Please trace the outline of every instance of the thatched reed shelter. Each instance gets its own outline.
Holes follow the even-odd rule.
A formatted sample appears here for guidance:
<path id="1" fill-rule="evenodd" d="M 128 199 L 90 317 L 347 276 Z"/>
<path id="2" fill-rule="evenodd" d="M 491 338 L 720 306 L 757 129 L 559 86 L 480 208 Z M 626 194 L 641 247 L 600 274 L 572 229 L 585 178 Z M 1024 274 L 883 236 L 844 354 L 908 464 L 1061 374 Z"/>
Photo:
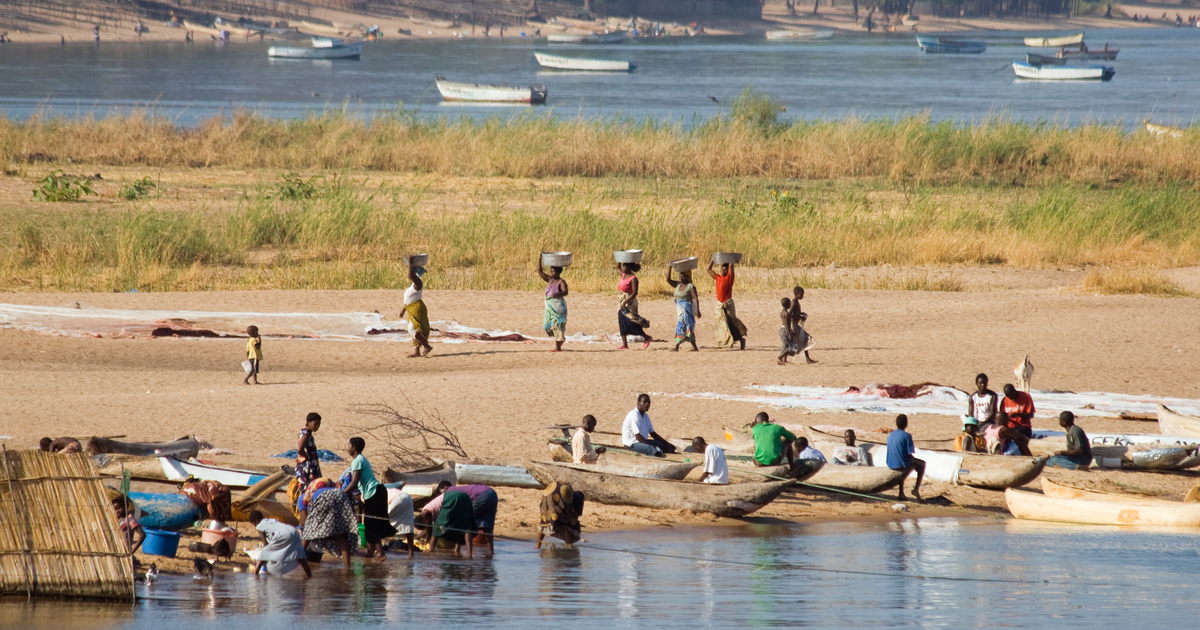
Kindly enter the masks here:
<path id="1" fill-rule="evenodd" d="M 85 454 L 53 454 L 40 451 L 10 451 L 4 448 L 0 453 L 0 594 L 35 596 L 81 597 L 130 600 L 134 599 L 134 576 L 130 551 L 121 533 L 105 489 L 91 459 Z"/>

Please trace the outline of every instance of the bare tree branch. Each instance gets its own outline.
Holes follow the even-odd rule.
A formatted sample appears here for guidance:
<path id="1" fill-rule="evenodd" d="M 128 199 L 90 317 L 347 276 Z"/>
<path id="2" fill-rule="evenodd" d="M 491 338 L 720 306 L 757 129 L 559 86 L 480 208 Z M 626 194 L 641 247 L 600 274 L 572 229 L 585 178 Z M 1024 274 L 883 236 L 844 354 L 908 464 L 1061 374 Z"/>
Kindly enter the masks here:
<path id="1" fill-rule="evenodd" d="M 390 465 L 396 465 L 405 469 L 419 468 L 436 464 L 435 456 L 454 456 L 465 459 L 469 457 L 463 448 L 457 434 L 442 419 L 436 411 L 430 412 L 417 408 L 410 403 L 408 414 L 403 413 L 384 403 L 369 404 L 359 403 L 350 406 L 350 410 L 366 419 L 365 424 L 353 427 L 359 432 L 384 445 L 384 459 Z"/>

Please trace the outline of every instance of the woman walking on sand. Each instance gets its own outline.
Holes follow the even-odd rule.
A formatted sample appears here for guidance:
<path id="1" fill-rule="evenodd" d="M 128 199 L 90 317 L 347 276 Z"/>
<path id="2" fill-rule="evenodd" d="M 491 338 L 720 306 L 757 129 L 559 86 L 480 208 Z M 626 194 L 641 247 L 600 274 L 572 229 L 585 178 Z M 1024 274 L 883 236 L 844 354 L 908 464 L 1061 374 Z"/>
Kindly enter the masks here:
<path id="1" fill-rule="evenodd" d="M 617 349 L 628 349 L 627 336 L 641 336 L 644 340 L 644 349 L 648 348 L 653 339 L 644 330 L 650 323 L 638 314 L 638 304 L 639 282 L 636 274 L 641 268 L 640 263 L 617 263 L 617 268 L 621 276 L 618 285 L 621 296 L 618 305 L 618 317 L 619 333 L 623 344 Z"/>
<path id="2" fill-rule="evenodd" d="M 409 358 L 421 357 L 423 348 L 425 357 L 433 350 L 428 341 L 431 330 L 426 306 L 423 301 L 423 282 L 422 277 L 427 272 L 423 266 L 413 266 L 410 261 L 408 268 L 408 276 L 412 284 L 404 292 L 404 314 L 409 321 L 415 348 Z"/>
<path id="3" fill-rule="evenodd" d="M 553 336 L 556 345 L 554 352 L 560 352 L 565 341 L 565 332 L 567 320 L 567 306 L 565 300 L 569 292 L 567 282 L 560 277 L 564 268 L 556 266 L 551 267 L 549 275 L 544 271 L 540 255 L 539 255 L 537 272 L 543 281 L 547 282 L 545 293 L 545 306 L 543 322 L 543 326 L 548 336 Z"/>
<path id="4" fill-rule="evenodd" d="M 304 429 L 300 431 L 297 444 L 297 456 L 295 469 L 299 492 L 304 492 L 312 481 L 321 477 L 321 472 L 319 456 L 313 435 L 319 430 L 322 420 L 320 414 L 311 411 L 306 418 Z"/>
<path id="5" fill-rule="evenodd" d="M 710 259 L 707 269 L 709 275 L 715 280 L 715 291 L 717 303 L 716 316 L 716 336 L 717 346 L 723 348 L 732 348 L 735 342 L 739 344 L 741 351 L 745 349 L 745 337 L 747 330 L 744 324 L 737 318 L 732 293 L 735 278 L 734 263 L 723 263 L 720 267 L 720 273 L 714 272 L 713 263 Z"/>
<path id="6" fill-rule="evenodd" d="M 686 341 L 690 343 L 693 351 L 698 351 L 695 336 L 696 319 L 701 317 L 696 289 L 691 280 L 691 271 L 680 271 L 680 280 L 674 280 L 672 274 L 673 268 L 668 263 L 666 275 L 667 283 L 674 288 L 674 299 L 677 310 L 676 342 L 671 351 L 678 351 L 681 344 Z"/>

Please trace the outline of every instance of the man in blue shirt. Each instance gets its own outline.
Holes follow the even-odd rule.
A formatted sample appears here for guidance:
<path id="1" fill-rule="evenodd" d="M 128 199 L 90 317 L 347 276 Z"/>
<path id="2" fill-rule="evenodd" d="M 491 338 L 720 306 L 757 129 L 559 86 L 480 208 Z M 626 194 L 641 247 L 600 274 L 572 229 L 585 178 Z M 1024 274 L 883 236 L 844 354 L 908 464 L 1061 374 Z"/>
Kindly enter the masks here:
<path id="1" fill-rule="evenodd" d="M 908 425 L 908 417 L 904 414 L 899 414 L 896 418 L 895 422 L 897 429 L 889 434 L 887 441 L 886 463 L 890 469 L 905 472 L 905 478 L 914 470 L 918 473 L 913 490 L 913 497 L 918 502 L 922 502 L 919 490 L 925 472 L 926 466 L 924 461 L 913 456 L 915 448 L 911 435 L 905 430 Z M 899 488 L 899 500 L 906 500 L 902 478 Z"/>

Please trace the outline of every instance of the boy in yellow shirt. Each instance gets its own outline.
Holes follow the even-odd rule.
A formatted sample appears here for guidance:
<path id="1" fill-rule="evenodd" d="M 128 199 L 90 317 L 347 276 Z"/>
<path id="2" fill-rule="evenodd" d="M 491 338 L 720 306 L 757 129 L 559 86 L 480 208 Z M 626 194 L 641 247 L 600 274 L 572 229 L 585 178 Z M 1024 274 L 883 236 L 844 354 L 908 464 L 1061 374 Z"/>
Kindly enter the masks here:
<path id="1" fill-rule="evenodd" d="M 257 378 L 259 370 L 260 362 L 263 356 L 262 351 L 262 341 L 257 327 L 252 325 L 247 328 L 247 334 L 249 338 L 246 345 L 247 361 L 250 367 L 244 380 L 244 384 L 249 384 L 250 380 L 253 376 L 254 384 L 259 384 Z"/>

